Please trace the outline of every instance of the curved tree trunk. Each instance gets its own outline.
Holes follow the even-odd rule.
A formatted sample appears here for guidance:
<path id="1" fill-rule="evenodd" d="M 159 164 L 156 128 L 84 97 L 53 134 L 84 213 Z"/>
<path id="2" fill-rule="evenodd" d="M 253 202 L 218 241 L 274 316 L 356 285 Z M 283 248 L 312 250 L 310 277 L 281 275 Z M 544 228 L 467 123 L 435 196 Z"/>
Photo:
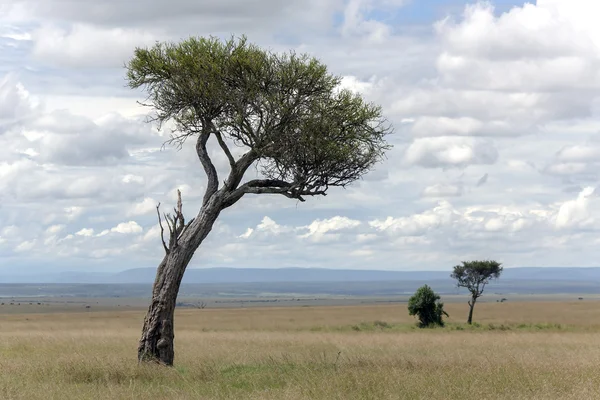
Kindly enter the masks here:
<path id="1" fill-rule="evenodd" d="M 176 301 L 180 286 L 185 270 L 196 250 L 212 229 L 213 225 L 221 211 L 221 207 L 209 204 L 204 206 L 196 219 L 187 228 L 175 244 L 170 243 L 168 251 L 158 267 L 151 300 L 144 322 L 142 333 L 138 347 L 138 361 L 157 362 L 169 366 L 173 365 L 174 357 L 174 314 Z"/>

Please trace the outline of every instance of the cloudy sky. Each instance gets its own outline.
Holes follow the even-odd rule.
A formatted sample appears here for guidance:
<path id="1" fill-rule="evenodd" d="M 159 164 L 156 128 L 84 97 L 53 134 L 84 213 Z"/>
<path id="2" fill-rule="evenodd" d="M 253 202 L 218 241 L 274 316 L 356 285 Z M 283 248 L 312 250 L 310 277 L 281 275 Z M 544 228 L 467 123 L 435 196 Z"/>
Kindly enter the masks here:
<path id="1" fill-rule="evenodd" d="M 600 199 L 598 190 L 600 158 L 600 4 L 589 0 L 500 0 L 479 3 L 454 0 L 174 0 L 168 1 L 10 0 L 0 3 L 0 272 L 77 270 L 112 271 L 157 265 L 162 255 L 154 205 L 172 206 L 177 188 L 182 190 L 187 219 L 197 214 L 206 180 L 192 148 L 160 150 L 166 134 L 143 121 L 147 110 L 135 104 L 144 94 L 126 88 L 123 66 L 136 46 L 149 46 L 157 40 L 177 40 L 193 35 L 247 35 L 251 41 L 275 51 L 293 50 L 310 53 L 328 64 L 332 73 L 343 76 L 343 84 L 381 105 L 396 129 L 390 140 L 394 146 L 378 169 L 349 189 L 332 190 L 327 197 L 309 199 L 304 203 L 273 195 L 249 196 L 224 213 L 209 238 L 198 251 L 190 267 L 318 267 L 405 270 L 448 269 L 461 260 L 492 257 L 508 266 L 600 266 Z M 224 162 L 214 149 L 218 166 Z"/>

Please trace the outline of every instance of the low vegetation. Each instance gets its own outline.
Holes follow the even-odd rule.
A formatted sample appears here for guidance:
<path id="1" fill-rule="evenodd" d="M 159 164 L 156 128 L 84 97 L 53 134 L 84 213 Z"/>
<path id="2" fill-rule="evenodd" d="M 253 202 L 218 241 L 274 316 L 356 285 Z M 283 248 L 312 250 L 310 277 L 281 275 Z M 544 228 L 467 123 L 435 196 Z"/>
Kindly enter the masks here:
<path id="1" fill-rule="evenodd" d="M 444 326 L 443 316 L 449 316 L 443 309 L 444 305 L 440 301 L 441 297 L 432 290 L 427 284 L 418 289 L 414 295 L 409 299 L 408 306 L 409 315 L 418 317 L 419 321 L 419 327 L 423 328 L 439 326 Z"/>
<path id="2" fill-rule="evenodd" d="M 469 326 L 456 317 L 465 306 L 459 303 L 448 303 L 446 307 L 450 315 L 444 328 L 418 329 L 403 305 L 328 307 L 297 307 L 230 309 L 182 309 L 177 311 L 178 330 L 176 345 L 180 355 L 174 368 L 162 368 L 152 365 L 137 365 L 134 351 L 144 310 L 103 312 L 97 311 L 50 314 L 0 314 L 0 398 L 7 399 L 304 399 L 592 399 L 600 390 L 600 374 L 596 373 L 600 360 L 600 308 L 596 302 L 575 301 L 568 303 L 547 302 L 543 303 L 479 303 L 481 319 Z"/>

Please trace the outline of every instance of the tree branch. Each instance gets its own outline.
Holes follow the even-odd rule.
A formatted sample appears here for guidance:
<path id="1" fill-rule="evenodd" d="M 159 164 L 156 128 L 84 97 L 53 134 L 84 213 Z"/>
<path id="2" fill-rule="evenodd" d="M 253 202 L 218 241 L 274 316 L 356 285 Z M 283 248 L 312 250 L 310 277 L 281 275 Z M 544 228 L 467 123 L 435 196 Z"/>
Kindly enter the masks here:
<path id="1" fill-rule="evenodd" d="M 156 206 L 161 232 L 161 238 L 166 254 L 169 254 L 178 244 L 178 240 L 189 224 L 185 225 L 185 219 L 182 212 L 182 202 L 180 189 L 177 190 L 178 198 L 177 205 L 174 209 L 175 214 L 174 215 L 163 213 L 166 222 L 169 230 L 169 242 L 168 247 L 164 239 L 164 229 L 163 227 L 159 209 L 160 203 Z M 190 222 L 190 225 L 193 221 L 193 218 Z"/>
<path id="2" fill-rule="evenodd" d="M 302 197 L 304 196 L 326 195 L 326 191 L 304 187 L 301 183 L 296 182 L 292 183 L 286 181 L 275 179 L 258 179 L 247 182 L 229 194 L 224 201 L 224 209 L 234 204 L 245 194 L 279 194 L 289 198 L 296 199 L 302 202 L 306 200 Z"/>
<path id="3" fill-rule="evenodd" d="M 207 188 L 203 200 L 203 205 L 205 205 L 211 197 L 218 189 L 218 177 L 217 172 L 207 150 L 206 145 L 210 135 L 210 131 L 208 127 L 204 127 L 198 138 L 196 145 L 196 151 L 202 165 L 207 176 L 208 183 L 207 184 Z"/>
<path id="4" fill-rule="evenodd" d="M 178 240 L 182 237 L 185 232 L 193 222 L 194 222 L 195 218 L 192 218 L 187 224 L 182 226 L 180 230 L 180 232 L 178 236 Z"/>
<path id="5" fill-rule="evenodd" d="M 176 232 L 178 236 L 181 232 L 185 226 L 185 220 L 184 216 L 182 212 L 182 204 L 181 193 L 179 189 L 177 190 L 178 196 L 177 207 L 174 209 L 176 217 L 178 220 L 179 224 L 180 225 L 176 227 Z"/>
<path id="6" fill-rule="evenodd" d="M 257 160 L 258 156 L 255 150 L 250 150 L 242 156 L 239 160 L 232 165 L 229 175 L 225 183 L 225 187 L 230 193 L 237 189 L 245 173 L 250 166 Z"/>
<path id="7" fill-rule="evenodd" d="M 222 134 L 216 128 L 212 128 L 214 129 L 214 133 L 221 148 L 227 157 L 230 165 L 232 169 L 235 168 L 235 164 L 236 164 L 235 160 L 230 150 L 227 145 L 223 139 Z"/>
<path id="8" fill-rule="evenodd" d="M 160 235 L 163 247 L 167 255 L 168 254 L 170 253 L 169 249 L 166 244 L 164 238 L 164 228 L 162 224 L 162 221 L 159 209 L 160 205 L 160 201 L 156 207 L 159 223 L 161 231 L 161 233 Z"/>
<path id="9" fill-rule="evenodd" d="M 481 296 L 484 292 L 485 287 L 487 283 L 486 282 L 482 282 L 482 286 L 481 286 L 480 290 L 478 290 L 479 295 Z"/>

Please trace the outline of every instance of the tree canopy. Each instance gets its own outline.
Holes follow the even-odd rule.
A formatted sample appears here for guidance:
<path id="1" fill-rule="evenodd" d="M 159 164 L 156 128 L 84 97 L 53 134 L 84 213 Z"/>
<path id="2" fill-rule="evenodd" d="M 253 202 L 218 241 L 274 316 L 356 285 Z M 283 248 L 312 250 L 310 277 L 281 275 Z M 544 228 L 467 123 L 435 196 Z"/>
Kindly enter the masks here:
<path id="1" fill-rule="evenodd" d="M 502 264 L 492 260 L 487 260 L 485 261 L 471 261 L 465 262 L 463 261 L 461 265 L 456 265 L 453 269 L 451 277 L 457 281 L 457 286 L 467 288 L 472 295 L 477 298 L 483 294 L 485 287 L 490 281 L 490 280 L 499 278 L 503 270 Z"/>
<path id="2" fill-rule="evenodd" d="M 218 189 L 217 173 L 206 150 L 207 141 L 212 134 L 229 160 L 231 172 L 224 185 L 229 193 L 223 205 L 230 206 L 246 193 L 274 193 L 304 201 L 303 196 L 324 195 L 329 187 L 345 186 L 361 177 L 373 167 L 390 147 L 384 137 L 393 130 L 382 116 L 380 107 L 364 101 L 360 95 L 340 88 L 341 78 L 328 73 L 327 67 L 316 58 L 291 52 L 280 54 L 266 51 L 248 42 L 245 37 L 223 41 L 216 38 L 192 37 L 179 43 L 157 43 L 152 48 L 136 48 L 134 57 L 127 65 L 127 77 L 131 88 L 144 88 L 148 95 L 144 104 L 155 110 L 152 118 L 160 126 L 170 120 L 176 124 L 170 142 L 180 146 L 191 136 L 199 136 L 196 149 L 209 179 L 208 197 Z M 250 181 L 239 186 L 245 170 L 256 162 L 264 179 Z M 231 150 L 231 144 L 247 149 L 245 155 L 236 160 Z"/>

